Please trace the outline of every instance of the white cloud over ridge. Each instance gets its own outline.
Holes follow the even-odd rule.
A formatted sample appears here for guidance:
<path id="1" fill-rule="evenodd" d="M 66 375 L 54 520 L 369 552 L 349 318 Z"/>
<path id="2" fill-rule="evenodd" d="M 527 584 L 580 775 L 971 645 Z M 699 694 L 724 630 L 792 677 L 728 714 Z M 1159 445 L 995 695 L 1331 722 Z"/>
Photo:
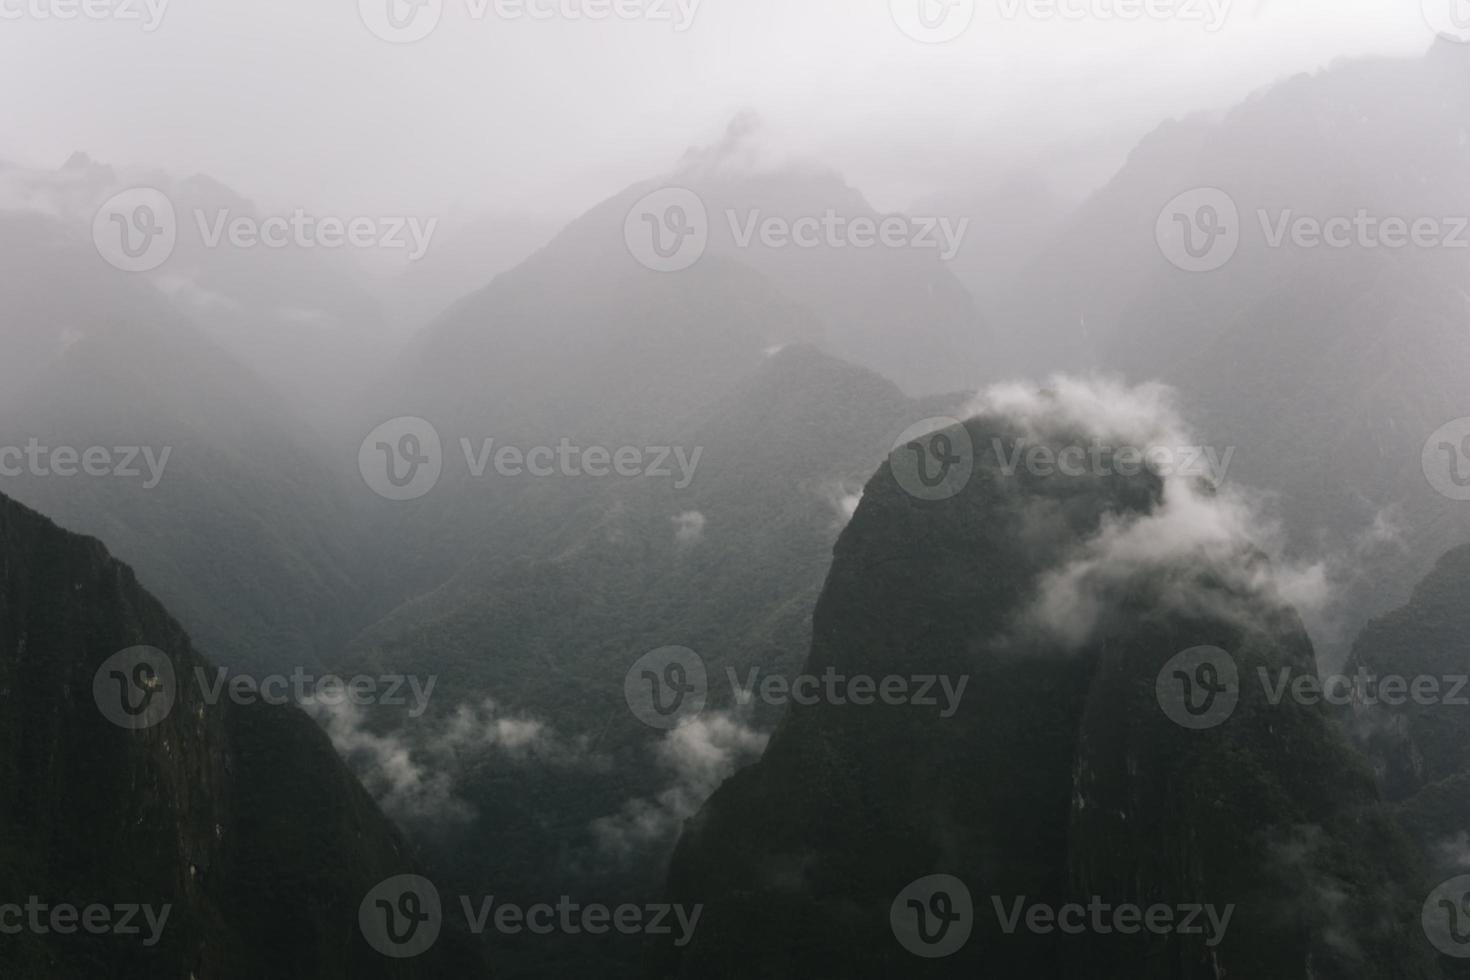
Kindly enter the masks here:
<path id="1" fill-rule="evenodd" d="M 374 731 L 363 709 L 348 702 L 303 704 L 325 728 L 338 752 L 346 759 L 387 815 L 401 825 L 437 827 L 469 823 L 478 816 L 475 807 L 460 796 L 458 786 L 470 765 L 492 756 L 516 765 L 599 766 L 606 762 L 591 752 L 585 739 L 565 740 L 541 721 L 504 711 L 491 697 L 474 704 L 462 703 L 442 721 L 421 720 L 424 727 Z"/>
<path id="2" fill-rule="evenodd" d="M 1308 623 L 1324 624 L 1353 567 L 1353 554 L 1331 554 L 1304 558 L 1287 552 L 1286 536 L 1269 495 L 1231 482 L 1216 484 L 1185 472 L 1154 469 L 1163 489 L 1160 503 L 1146 512 L 1108 514 L 1095 534 L 1070 549 L 1059 563 L 1044 573 L 1032 603 L 1018 618 L 1018 625 L 1073 650 L 1089 641 L 1106 613 L 1130 585 L 1149 575 L 1165 604 L 1183 611 L 1229 617 L 1239 612 L 1233 597 L 1264 597 L 1297 610 Z M 1202 441 L 1185 420 L 1178 392 L 1156 381 L 1132 386 L 1114 378 L 1056 375 L 1041 386 L 1010 381 L 981 391 L 967 408 L 967 414 L 1002 418 L 1016 428 L 1025 442 L 1036 444 L 1075 443 L 1079 438 L 1114 449 L 1201 447 Z M 1391 520 L 1382 514 L 1364 539 L 1364 547 L 1393 538 Z"/>

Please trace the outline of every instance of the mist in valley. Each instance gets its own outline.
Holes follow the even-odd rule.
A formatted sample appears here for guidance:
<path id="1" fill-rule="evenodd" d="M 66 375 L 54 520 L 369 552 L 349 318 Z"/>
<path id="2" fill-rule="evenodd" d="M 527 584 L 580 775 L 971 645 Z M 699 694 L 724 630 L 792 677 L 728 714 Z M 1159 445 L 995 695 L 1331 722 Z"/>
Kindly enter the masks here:
<path id="1" fill-rule="evenodd" d="M 0 0 L 0 380 L 0 974 L 21 978 L 1017 976 L 1119 978 L 1449 978 L 1470 962 L 1470 657 L 1470 182 L 1470 9 L 1460 0 L 404 0 L 203 5 L 194 0 Z"/>

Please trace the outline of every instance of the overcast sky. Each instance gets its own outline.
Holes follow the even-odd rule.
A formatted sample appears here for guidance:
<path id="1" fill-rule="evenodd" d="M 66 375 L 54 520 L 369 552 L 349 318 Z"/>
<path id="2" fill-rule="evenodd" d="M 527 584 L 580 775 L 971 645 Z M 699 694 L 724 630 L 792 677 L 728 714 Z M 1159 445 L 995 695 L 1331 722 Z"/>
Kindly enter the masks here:
<path id="1" fill-rule="evenodd" d="M 459 206 L 526 209 L 569 215 L 636 180 L 667 170 L 690 144 L 711 142 L 740 109 L 760 113 L 771 152 L 830 163 L 881 206 L 898 207 L 1042 156 L 1065 161 L 1067 143 L 1129 140 L 1171 114 L 1223 106 L 1278 78 L 1353 53 L 1415 54 L 1433 40 L 1418 0 L 1155 0 L 1174 16 L 1127 21 L 1105 15 L 1119 0 L 1049 0 L 1090 14 L 1080 21 L 1049 15 L 1048 0 L 953 0 L 955 8 L 928 7 L 937 33 L 963 28 L 969 3 L 977 8 L 967 30 L 944 44 L 914 38 L 926 30 L 912 0 L 697 0 L 668 0 L 615 0 L 631 18 L 575 19 L 581 0 L 495 0 L 480 18 L 481 0 L 343 0 L 85 0 L 141 19 L 56 19 L 74 0 L 0 0 L 0 158 L 51 167 L 79 148 L 104 161 L 158 166 L 182 174 L 204 171 L 269 206 L 435 210 Z M 550 17 L 500 16 L 494 3 L 539 5 Z M 390 2 L 408 33 L 429 32 L 412 43 L 391 43 Z"/>

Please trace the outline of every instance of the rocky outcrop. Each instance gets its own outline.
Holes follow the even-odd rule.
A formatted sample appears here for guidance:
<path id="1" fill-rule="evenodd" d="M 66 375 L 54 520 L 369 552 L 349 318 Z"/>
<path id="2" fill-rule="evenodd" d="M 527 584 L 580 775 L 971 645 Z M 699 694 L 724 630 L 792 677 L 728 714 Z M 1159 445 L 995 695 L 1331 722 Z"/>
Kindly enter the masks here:
<path id="1" fill-rule="evenodd" d="M 1144 472 L 1126 476 L 1109 453 L 1091 476 L 1067 476 L 1011 466 L 1017 449 L 1091 441 L 1088 431 L 1036 433 L 995 416 L 950 429 L 935 454 L 973 446 L 973 474 L 954 483 L 954 495 L 914 493 L 902 448 L 874 477 L 840 542 L 816 613 L 807 672 L 814 675 L 969 678 L 965 694 L 951 717 L 928 705 L 819 702 L 791 708 L 761 761 L 728 781 L 688 825 L 670 871 L 673 900 L 707 904 L 696 940 L 667 968 L 678 977 L 977 976 L 1183 979 L 1432 976 L 1417 919 L 1423 892 L 1412 849 L 1383 811 L 1370 772 L 1321 707 L 1271 697 L 1260 676 L 1315 674 L 1312 648 L 1299 619 L 1272 586 L 1269 563 L 1246 542 L 1211 541 L 1150 556 L 1149 541 L 1187 538 L 1186 522 L 1212 514 L 1212 492 Z M 1173 928 L 1123 933 L 1109 910 L 1094 918 L 1094 906 L 1171 909 Z M 1073 902 L 1087 925 L 1067 930 L 1025 918 L 1034 905 L 1059 911 Z M 959 942 L 915 943 L 914 928 L 942 936 L 947 917 Z M 1181 677 L 1218 687 L 1218 702 L 1179 686 Z M 948 876 L 937 898 L 931 875 Z"/>
<path id="2" fill-rule="evenodd" d="M 384 878 L 414 871 L 412 855 L 309 718 L 295 707 L 212 703 L 192 680 L 195 669 L 211 670 L 177 623 L 98 542 L 72 534 L 0 496 L 0 905 L 142 907 L 169 912 L 156 930 L 138 913 L 139 934 L 60 932 L 43 916 L 44 932 L 29 925 L 0 937 L 0 975 L 19 978 L 369 978 L 479 975 L 474 951 L 464 939 L 448 936 L 418 960 L 390 960 L 371 949 L 358 928 L 359 905 Z M 171 684 L 135 656 L 117 656 L 144 645 L 165 654 L 177 681 Z M 141 683 L 129 696 L 138 721 L 116 711 L 128 680 Z M 148 688 L 156 701 L 136 696 Z"/>

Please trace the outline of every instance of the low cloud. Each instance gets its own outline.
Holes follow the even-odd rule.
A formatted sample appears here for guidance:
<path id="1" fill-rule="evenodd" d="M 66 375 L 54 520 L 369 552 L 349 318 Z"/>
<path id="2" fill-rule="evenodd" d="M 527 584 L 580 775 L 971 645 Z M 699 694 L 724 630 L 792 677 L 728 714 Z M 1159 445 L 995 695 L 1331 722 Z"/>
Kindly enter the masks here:
<path id="1" fill-rule="evenodd" d="M 851 486 L 843 480 L 834 479 L 820 483 L 813 488 L 812 492 L 830 508 L 833 514 L 835 529 L 840 530 L 845 527 L 852 517 L 861 501 L 863 490 L 861 485 Z"/>
<path id="2" fill-rule="evenodd" d="M 445 718 L 384 732 L 375 732 L 362 708 L 345 702 L 337 705 L 310 701 L 304 705 L 324 727 L 337 750 L 350 765 L 387 815 L 401 825 L 430 829 L 474 821 L 478 811 L 458 794 L 458 786 L 466 769 L 492 756 L 519 765 L 539 764 L 571 767 L 597 763 L 584 739 L 565 740 L 540 721 L 505 711 L 488 697 L 476 704 L 461 704 Z"/>
<path id="3" fill-rule="evenodd" d="M 601 853 L 624 862 L 654 847 L 665 846 L 675 838 L 687 818 L 692 817 L 719 785 L 741 767 L 755 760 L 763 752 L 770 737 L 749 727 L 729 712 L 715 712 L 689 719 L 668 733 L 653 749 L 657 764 L 671 776 L 671 783 L 654 797 L 629 800 L 618 814 L 595 820 L 590 829 Z"/>
<path id="4" fill-rule="evenodd" d="M 1462 874 L 1470 870 L 1470 833 L 1460 831 L 1454 835 L 1443 837 L 1435 841 L 1430 848 L 1432 866 L 1437 872 L 1452 875 Z"/>
<path id="5" fill-rule="evenodd" d="M 1109 514 L 1095 534 L 1070 549 L 1041 579 L 1037 595 L 1018 620 L 1022 629 L 1038 632 L 1070 649 L 1090 641 L 1105 614 L 1145 577 L 1155 585 L 1165 606 L 1183 612 L 1228 618 L 1247 615 L 1261 596 L 1297 610 L 1308 620 L 1321 620 L 1340 591 L 1340 578 L 1353 565 L 1346 555 L 1301 561 L 1285 554 L 1285 531 L 1271 509 L 1271 496 L 1232 484 L 1218 486 L 1193 474 L 1157 471 L 1162 499 L 1147 511 Z M 1067 444 L 1081 438 L 1115 448 L 1185 447 L 1203 445 L 1182 418 L 1177 391 L 1158 382 L 1132 386 L 1111 379 L 1054 376 L 1044 388 L 1011 382 L 986 389 L 969 405 L 968 414 L 1002 418 L 1016 428 L 1023 439 L 1036 444 Z M 1381 537 L 1390 534 L 1386 523 L 1371 532 Z"/>
<path id="6" fill-rule="evenodd" d="M 671 520 L 675 527 L 675 542 L 680 545 L 691 546 L 702 541 L 707 523 L 707 519 L 703 513 L 698 511 L 686 511 L 674 516 Z"/>

